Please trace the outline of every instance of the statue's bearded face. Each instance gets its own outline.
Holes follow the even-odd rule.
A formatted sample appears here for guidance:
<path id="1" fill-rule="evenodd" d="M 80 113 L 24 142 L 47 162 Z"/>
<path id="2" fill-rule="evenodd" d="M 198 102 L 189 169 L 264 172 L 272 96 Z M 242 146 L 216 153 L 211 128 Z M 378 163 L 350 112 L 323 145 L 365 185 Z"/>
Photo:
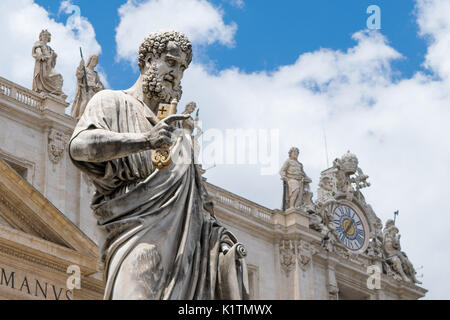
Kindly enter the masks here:
<path id="1" fill-rule="evenodd" d="M 189 64 L 186 53 L 181 50 L 174 42 L 169 41 L 167 45 L 167 49 L 159 58 L 153 59 L 149 58 L 143 71 L 143 92 L 149 99 L 157 98 L 159 102 L 168 103 L 173 99 L 180 100 L 182 92 L 180 83 L 185 69 L 187 68 Z"/>

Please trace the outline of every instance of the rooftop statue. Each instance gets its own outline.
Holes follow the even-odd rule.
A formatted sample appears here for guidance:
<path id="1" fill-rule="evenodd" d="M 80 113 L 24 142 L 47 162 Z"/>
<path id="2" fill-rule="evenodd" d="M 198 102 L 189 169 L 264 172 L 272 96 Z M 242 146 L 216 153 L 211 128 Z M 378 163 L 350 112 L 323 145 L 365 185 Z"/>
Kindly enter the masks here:
<path id="1" fill-rule="evenodd" d="M 330 200 L 334 201 L 335 199 L 342 198 L 347 198 L 350 202 L 355 197 L 362 197 L 360 190 L 371 185 L 367 180 L 369 176 L 364 174 L 362 170 L 358 166 L 358 159 L 354 154 L 349 151 L 340 158 L 336 158 L 333 162 L 333 166 L 330 168 L 323 171 L 320 178 L 318 194 L 318 202 L 325 203 Z"/>
<path id="2" fill-rule="evenodd" d="M 51 34 L 46 30 L 42 30 L 39 36 L 39 40 L 34 45 L 32 51 L 32 55 L 35 60 L 35 64 L 33 80 L 32 90 L 38 93 L 48 93 L 60 97 L 65 100 L 68 97 L 62 91 L 63 79 L 61 74 L 56 73 L 55 69 L 57 55 L 48 44 L 51 40 Z"/>
<path id="3" fill-rule="evenodd" d="M 411 283 L 415 283 L 422 284 L 416 278 L 416 272 L 412 264 L 405 253 L 401 251 L 399 230 L 395 225 L 393 220 L 391 219 L 386 221 L 385 227 L 383 231 L 383 247 L 386 261 L 385 268 L 387 268 L 389 273 L 393 272 L 399 276 L 403 280 Z"/>
<path id="4" fill-rule="evenodd" d="M 198 113 L 200 112 L 198 108 L 196 114 L 195 119 L 189 118 L 183 121 L 183 126 L 186 131 L 191 135 L 193 145 L 194 157 L 194 163 L 199 165 L 199 168 L 202 173 L 206 172 L 202 168 L 198 161 L 200 150 L 200 144 L 198 140 L 203 133 L 198 123 L 199 119 Z M 186 114 L 190 115 L 196 110 L 197 106 L 195 102 L 189 102 L 186 106 L 182 114 Z M 193 132 L 197 129 L 195 133 Z"/>
<path id="5" fill-rule="evenodd" d="M 191 136 L 192 136 L 195 129 L 195 122 L 190 116 L 189 118 L 183 121 L 183 126 L 188 132 Z M 194 112 L 197 107 L 195 102 L 189 102 L 186 106 L 184 112 L 183 110 L 182 114 L 190 115 Z M 198 116 L 196 120 L 198 121 Z"/>
<path id="6" fill-rule="evenodd" d="M 97 93 L 102 90 L 104 90 L 104 86 L 100 80 L 98 73 L 94 69 L 98 63 L 98 55 L 93 54 L 89 57 L 86 67 L 83 58 L 82 58 L 76 72 L 77 82 L 77 86 L 74 100 L 72 106 L 71 112 L 71 116 L 78 120 L 83 113 L 89 100 Z"/>
<path id="7" fill-rule="evenodd" d="M 292 147 L 289 151 L 289 159 L 286 160 L 280 171 L 280 176 L 284 183 L 284 198 L 283 209 L 292 209 L 290 208 L 298 209 L 302 208 L 307 209 L 312 206 L 311 200 L 312 194 L 309 190 L 309 185 L 312 181 L 304 172 L 302 163 L 298 162 L 299 148 Z"/>
<path id="8" fill-rule="evenodd" d="M 192 60 L 192 45 L 184 34 L 173 31 L 150 33 L 139 48 L 138 62 L 141 75 L 130 89 L 121 91 L 103 90 L 94 95 L 87 105 L 75 129 L 70 142 L 70 155 L 75 165 L 90 176 L 97 190 L 92 201 L 92 208 L 99 224 L 107 233 L 101 256 L 104 263 L 105 299 L 248 299 L 248 282 L 244 247 L 215 219 L 213 207 L 192 156 L 192 137 L 183 127 L 183 121 L 189 119 L 189 114 L 167 115 L 167 107 L 174 108 L 182 93 L 180 83 L 184 72 Z M 152 162 L 156 150 L 168 149 L 173 160 L 166 169 L 157 169 Z"/>
<path id="9" fill-rule="evenodd" d="M 321 172 L 316 203 L 316 210 L 311 216 L 311 220 L 310 227 L 320 232 L 324 235 L 323 246 L 331 251 L 335 243 L 338 243 L 340 239 L 349 245 L 351 250 L 361 251 L 366 251 L 373 259 L 378 260 L 382 258 L 382 234 L 381 236 L 382 225 L 381 221 L 376 215 L 371 206 L 366 202 L 361 189 L 371 186 L 367 180 L 370 177 L 362 172 L 357 156 L 349 151 L 333 161 L 333 166 Z M 353 235 L 349 232 L 354 229 L 342 229 L 340 223 L 345 221 L 335 215 L 337 207 L 343 207 L 340 209 L 355 213 L 356 209 L 360 214 L 362 219 L 367 222 L 366 229 L 360 239 L 359 243 L 352 242 Z M 356 227 L 353 223 L 346 226 L 351 226 Z M 353 218 L 352 221 L 361 223 Z M 352 210 L 351 204 L 355 205 Z M 344 230 L 345 233 L 340 232 Z"/>

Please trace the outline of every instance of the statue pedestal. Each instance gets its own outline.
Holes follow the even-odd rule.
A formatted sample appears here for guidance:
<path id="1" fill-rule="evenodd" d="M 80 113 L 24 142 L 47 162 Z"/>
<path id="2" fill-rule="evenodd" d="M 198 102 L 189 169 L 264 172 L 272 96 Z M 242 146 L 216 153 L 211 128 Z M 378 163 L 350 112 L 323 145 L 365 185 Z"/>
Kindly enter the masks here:
<path id="1" fill-rule="evenodd" d="M 42 94 L 42 99 L 43 97 L 42 104 L 42 110 L 49 110 L 56 113 L 61 114 L 65 114 L 65 109 L 70 105 L 66 101 L 59 97 L 49 94 Z"/>
<path id="2" fill-rule="evenodd" d="M 283 225 L 286 227 L 288 227 L 296 224 L 304 227 L 309 228 L 310 222 L 310 215 L 303 211 L 299 209 L 291 208 L 284 211 L 276 210 L 274 217 L 274 222 L 277 224 Z"/>
<path id="3" fill-rule="evenodd" d="M 296 224 L 309 228 L 310 220 L 310 218 L 308 214 L 299 209 L 292 208 L 288 209 L 284 212 L 286 226 L 290 226 Z"/>

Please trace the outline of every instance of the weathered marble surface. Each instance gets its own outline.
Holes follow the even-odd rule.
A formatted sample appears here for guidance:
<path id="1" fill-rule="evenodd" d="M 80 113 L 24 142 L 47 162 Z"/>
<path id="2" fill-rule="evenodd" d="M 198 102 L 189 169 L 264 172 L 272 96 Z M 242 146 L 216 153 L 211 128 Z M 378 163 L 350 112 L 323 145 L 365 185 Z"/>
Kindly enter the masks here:
<path id="1" fill-rule="evenodd" d="M 306 209 L 312 205 L 311 201 L 312 193 L 308 191 L 311 180 L 304 172 L 302 163 L 298 162 L 299 148 L 292 147 L 289 151 L 289 159 L 287 159 L 280 170 L 280 175 L 285 185 L 285 193 L 283 201 L 285 208 L 283 209 L 288 209 L 292 208 L 299 209 L 301 208 Z"/>
<path id="2" fill-rule="evenodd" d="M 203 133 L 201 126 L 199 124 L 199 118 L 198 114 L 199 110 L 198 108 L 196 115 L 194 119 L 191 117 L 183 121 L 183 128 L 191 135 L 194 153 L 194 163 L 198 165 L 200 170 L 203 175 L 204 171 L 199 163 L 200 145 L 199 139 Z M 196 110 L 197 106 L 195 102 L 189 102 L 186 106 L 182 114 L 192 115 L 192 113 Z"/>
<path id="3" fill-rule="evenodd" d="M 70 142 L 70 153 L 75 165 L 90 176 L 97 190 L 92 203 L 92 207 L 99 224 L 108 234 L 102 250 L 106 282 L 105 299 L 242 299 L 248 297 L 248 283 L 244 249 L 237 239 L 216 220 L 212 206 L 197 167 L 193 161 L 192 140 L 179 121 L 188 119 L 190 115 L 174 115 L 158 122 L 154 114 L 160 103 L 168 103 L 173 99 L 179 99 L 181 95 L 180 81 L 192 58 L 191 44 L 183 34 L 176 32 L 156 32 L 149 35 L 139 49 L 139 64 L 141 75 L 133 87 L 124 91 L 102 90 L 91 99 L 79 121 Z M 164 145 L 171 145 L 174 161 L 168 169 L 158 170 L 152 166 L 151 157 L 152 151 Z"/>
<path id="4" fill-rule="evenodd" d="M 416 276 L 416 272 L 412 264 L 408 258 L 405 252 L 401 251 L 399 230 L 395 225 L 394 220 L 388 219 L 386 223 L 385 227 L 383 231 L 383 246 L 385 257 L 385 271 L 389 274 L 393 276 L 399 276 L 403 280 L 407 282 L 422 284 L 417 280 Z"/>
<path id="5" fill-rule="evenodd" d="M 51 34 L 46 30 L 42 30 L 39 36 L 39 40 L 34 45 L 32 49 L 32 55 L 35 60 L 35 64 L 33 80 L 32 90 L 39 93 L 48 93 L 60 97 L 64 100 L 67 96 L 62 92 L 63 80 L 62 75 L 57 73 L 54 68 L 56 64 L 57 55 L 53 49 L 48 44 L 51 40 Z"/>

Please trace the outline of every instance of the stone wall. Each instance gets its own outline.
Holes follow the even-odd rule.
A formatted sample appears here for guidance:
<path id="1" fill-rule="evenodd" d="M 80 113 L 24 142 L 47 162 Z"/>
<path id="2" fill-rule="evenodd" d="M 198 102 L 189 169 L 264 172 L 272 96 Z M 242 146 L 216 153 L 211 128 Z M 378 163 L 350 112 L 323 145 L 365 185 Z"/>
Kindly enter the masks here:
<path id="1" fill-rule="evenodd" d="M 45 97 L 0 77 L 0 157 L 7 162 L 26 169 L 26 180 L 50 201 L 58 209 L 62 212 L 77 226 L 93 240 L 97 243 L 99 239 L 96 223 L 89 206 L 93 190 L 85 181 L 80 171 L 72 164 L 66 151 L 68 141 L 76 124 L 73 118 L 65 114 L 65 109 L 68 104 L 61 100 L 51 97 Z"/>

